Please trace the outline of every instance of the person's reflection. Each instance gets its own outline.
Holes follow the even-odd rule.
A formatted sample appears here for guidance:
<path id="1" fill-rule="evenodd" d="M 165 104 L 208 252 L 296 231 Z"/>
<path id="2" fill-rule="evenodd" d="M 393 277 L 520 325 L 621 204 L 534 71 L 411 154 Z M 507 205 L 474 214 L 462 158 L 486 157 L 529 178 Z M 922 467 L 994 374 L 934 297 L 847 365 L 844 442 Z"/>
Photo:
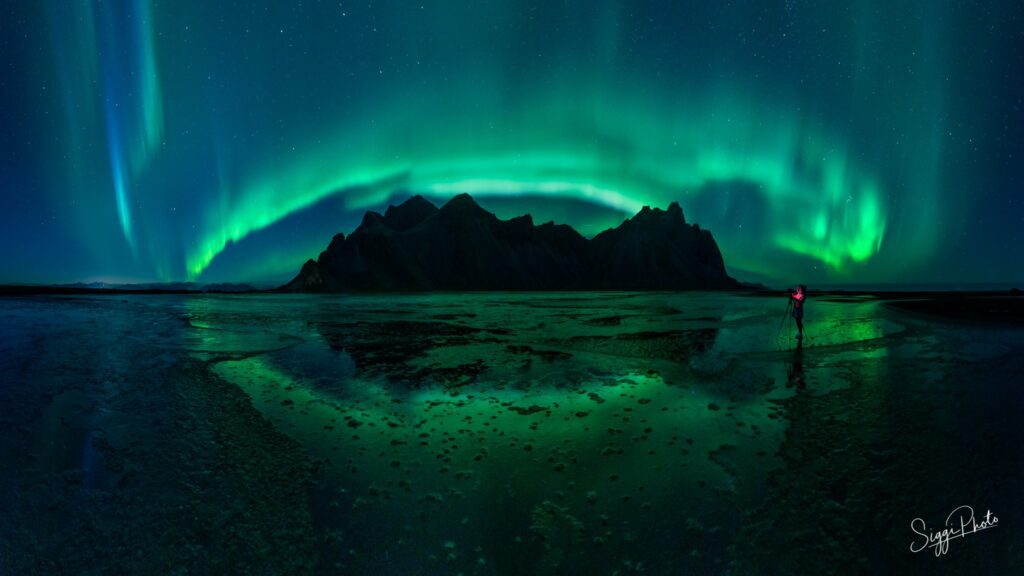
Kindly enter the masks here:
<path id="1" fill-rule="evenodd" d="M 792 352 L 792 362 L 787 373 L 787 382 L 786 387 L 791 388 L 795 386 L 799 391 L 805 389 L 805 377 L 803 363 L 803 348 L 801 340 L 797 340 L 796 348 Z"/>

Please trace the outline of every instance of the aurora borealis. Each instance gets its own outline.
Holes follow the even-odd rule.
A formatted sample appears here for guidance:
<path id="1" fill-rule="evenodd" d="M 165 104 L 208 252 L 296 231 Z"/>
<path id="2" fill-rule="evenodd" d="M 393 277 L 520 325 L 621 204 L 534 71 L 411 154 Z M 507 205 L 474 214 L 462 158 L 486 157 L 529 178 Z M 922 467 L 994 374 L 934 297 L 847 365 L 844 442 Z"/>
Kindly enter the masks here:
<path id="1" fill-rule="evenodd" d="M 194 2 L 47 0 L 6 4 L 0 22 L 3 45 L 0 148 L 3 281 L 151 280 L 266 281 L 290 277 L 338 231 L 350 232 L 364 213 L 418 192 L 438 201 L 466 191 L 503 217 L 530 212 L 539 221 L 555 218 L 592 235 L 641 208 L 679 200 L 689 220 L 711 229 L 736 277 L 771 282 L 1002 282 L 1024 280 L 1018 261 L 1024 235 L 1022 90 L 1015 78 L 1024 67 L 1024 9 L 1017 2 L 989 2 L 984 7 L 941 1 L 815 3 L 795 1 L 704 3 L 623 0 L 371 2 Z"/>

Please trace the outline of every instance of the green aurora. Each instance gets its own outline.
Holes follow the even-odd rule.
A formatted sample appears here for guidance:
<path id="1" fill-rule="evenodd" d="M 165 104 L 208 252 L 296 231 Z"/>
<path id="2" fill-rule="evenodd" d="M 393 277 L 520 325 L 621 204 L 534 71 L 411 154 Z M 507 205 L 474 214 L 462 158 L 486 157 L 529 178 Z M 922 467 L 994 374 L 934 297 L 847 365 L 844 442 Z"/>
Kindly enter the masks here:
<path id="1" fill-rule="evenodd" d="M 44 246 L 12 251 L 6 262 L 11 278 L 248 281 L 285 279 L 339 232 L 351 232 L 364 210 L 381 209 L 415 192 L 439 202 L 466 191 L 503 217 L 526 213 L 571 224 L 589 236 L 644 207 L 681 202 L 688 219 L 713 231 L 732 273 L 743 279 L 820 282 L 989 281 L 1012 260 L 1013 234 L 1020 210 L 1011 193 L 1016 172 L 999 168 L 1013 159 L 1011 118 L 1002 112 L 1017 97 L 994 84 L 1008 61 L 979 65 L 977 55 L 998 53 L 1010 31 L 995 24 L 1017 9 L 1001 5 L 982 18 L 953 3 L 914 1 L 890 7 L 863 0 L 838 8 L 788 0 L 728 6 L 606 0 L 532 4 L 518 1 L 283 5 L 256 3 L 244 7 L 135 0 L 112 4 L 52 0 L 17 9 L 8 24 L 34 31 L 17 41 L 15 68 L 33 81 L 20 84 L 12 105 L 27 112 L 12 132 L 42 136 L 23 140 L 16 158 L 39 158 L 38 162 L 12 162 L 10 189 L 22 191 L 24 219 L 5 216 L 5 242 L 22 248 L 40 233 L 59 239 Z M 981 90 L 989 91 L 990 114 L 974 104 Z M 975 39 L 969 51 L 951 37 Z"/>
<path id="2" fill-rule="evenodd" d="M 511 119 L 497 110 L 482 110 L 480 118 L 464 118 L 440 141 L 434 133 L 411 132 L 402 137 L 401 127 L 415 124 L 415 119 L 397 120 L 407 115 L 419 116 L 418 102 L 402 102 L 384 114 L 399 126 L 383 131 L 388 144 L 374 149 L 379 153 L 342 152 L 345 140 L 381 127 L 349 129 L 323 152 L 311 151 L 295 163 L 243 187 L 243 201 L 210 218 L 200 248 L 188 258 L 190 277 L 197 277 L 227 245 L 331 194 L 343 194 L 352 211 L 372 208 L 387 202 L 396 189 L 444 199 L 464 191 L 479 197 L 533 195 L 577 198 L 630 214 L 647 205 L 663 206 L 711 183 L 741 181 L 755 184 L 768 201 L 769 213 L 762 215 L 773 223 L 769 242 L 776 248 L 806 255 L 837 271 L 872 257 L 882 247 L 886 218 L 881 192 L 872 177 L 854 168 L 846 154 L 811 130 L 802 130 L 795 120 L 737 105 L 724 110 L 657 107 L 653 104 L 606 104 L 583 113 L 560 90 L 535 102 L 526 103 Z M 729 262 L 742 268 L 754 266 L 739 246 L 729 252 Z M 497 117 L 484 135 L 472 128 Z"/>

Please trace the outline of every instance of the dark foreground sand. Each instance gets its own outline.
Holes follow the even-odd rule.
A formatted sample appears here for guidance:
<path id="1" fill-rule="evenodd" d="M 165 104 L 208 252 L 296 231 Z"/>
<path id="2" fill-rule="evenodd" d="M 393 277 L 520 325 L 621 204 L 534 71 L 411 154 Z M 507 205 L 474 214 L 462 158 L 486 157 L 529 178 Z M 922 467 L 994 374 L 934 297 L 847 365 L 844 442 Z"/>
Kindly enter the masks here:
<path id="1" fill-rule="evenodd" d="M 957 308 L 949 300 L 828 294 L 808 303 L 808 339 L 797 348 L 782 299 L 723 294 L 437 294 L 370 297 L 135 295 L 0 299 L 0 462 L 0 574 L 878 574 L 1012 574 L 1024 558 L 1014 527 L 1023 525 L 1024 439 L 1017 423 L 1024 396 L 1024 332 L 1011 321 L 1019 305 L 989 298 Z M 954 507 L 966 504 L 1000 517 L 1000 527 L 953 543 L 947 556 L 909 552 L 914 517 L 939 526 Z"/>

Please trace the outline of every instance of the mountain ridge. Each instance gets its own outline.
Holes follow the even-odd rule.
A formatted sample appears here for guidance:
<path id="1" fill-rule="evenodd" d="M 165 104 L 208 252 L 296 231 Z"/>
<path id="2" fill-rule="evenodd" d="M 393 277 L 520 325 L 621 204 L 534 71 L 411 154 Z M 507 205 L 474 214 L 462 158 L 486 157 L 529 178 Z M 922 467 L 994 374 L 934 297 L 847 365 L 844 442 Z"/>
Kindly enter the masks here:
<path id="1" fill-rule="evenodd" d="M 687 222 L 677 201 L 664 210 L 647 207 L 617 226 L 588 239 L 568 225 L 546 222 L 536 226 L 528 213 L 505 221 L 481 207 L 469 194 L 459 194 L 439 208 L 418 194 L 382 213 L 369 210 L 351 235 L 336 234 L 316 260 L 308 260 L 295 278 L 280 289 L 291 292 L 321 292 L 541 290 L 704 290 L 741 288 L 741 284 L 727 274 L 720 251 L 710 232 Z"/>

